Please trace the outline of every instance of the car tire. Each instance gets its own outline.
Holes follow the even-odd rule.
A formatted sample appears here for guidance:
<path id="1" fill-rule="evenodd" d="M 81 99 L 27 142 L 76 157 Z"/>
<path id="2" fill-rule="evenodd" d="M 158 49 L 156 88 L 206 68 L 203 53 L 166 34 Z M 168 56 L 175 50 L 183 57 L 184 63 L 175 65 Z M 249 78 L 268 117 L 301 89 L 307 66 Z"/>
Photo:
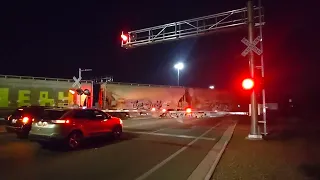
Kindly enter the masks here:
<path id="1" fill-rule="evenodd" d="M 47 149 L 49 147 L 49 143 L 47 142 L 38 142 L 38 144 L 42 147 L 40 148 Z"/>
<path id="2" fill-rule="evenodd" d="M 77 131 L 73 131 L 68 137 L 67 140 L 66 144 L 67 144 L 68 149 L 73 150 L 78 149 L 81 145 L 83 140 L 83 136 L 81 132 Z"/>
<path id="3" fill-rule="evenodd" d="M 20 133 L 16 133 L 17 137 L 17 138 L 21 139 L 25 139 L 28 138 L 28 133 L 24 132 L 18 132 Z"/>
<path id="4" fill-rule="evenodd" d="M 112 138 L 116 140 L 120 139 L 122 134 L 122 127 L 120 126 L 115 126 L 112 130 Z"/>

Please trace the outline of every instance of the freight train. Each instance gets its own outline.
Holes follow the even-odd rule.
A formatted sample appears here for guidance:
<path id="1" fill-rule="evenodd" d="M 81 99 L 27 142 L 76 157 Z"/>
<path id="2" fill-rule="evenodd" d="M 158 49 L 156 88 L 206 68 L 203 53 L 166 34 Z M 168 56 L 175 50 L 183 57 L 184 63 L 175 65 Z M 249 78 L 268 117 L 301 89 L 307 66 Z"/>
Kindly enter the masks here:
<path id="1" fill-rule="evenodd" d="M 102 109 L 132 109 L 139 110 L 164 109 L 183 109 L 189 107 L 199 110 L 206 110 L 210 111 L 217 110 L 221 110 L 226 111 L 232 108 L 233 102 L 232 94 L 223 90 L 182 87 L 171 86 L 149 85 L 121 83 L 109 82 L 97 82 L 89 80 L 85 80 L 81 81 L 81 89 L 85 89 L 89 91 L 89 95 L 75 93 L 78 88 L 72 86 L 74 82 L 72 79 L 65 79 L 19 76 L 6 76 L 2 75 L 0 78 L 0 109 L 14 109 L 21 106 L 35 105 L 48 106 L 67 107 L 77 105 L 89 107 L 94 107 Z"/>

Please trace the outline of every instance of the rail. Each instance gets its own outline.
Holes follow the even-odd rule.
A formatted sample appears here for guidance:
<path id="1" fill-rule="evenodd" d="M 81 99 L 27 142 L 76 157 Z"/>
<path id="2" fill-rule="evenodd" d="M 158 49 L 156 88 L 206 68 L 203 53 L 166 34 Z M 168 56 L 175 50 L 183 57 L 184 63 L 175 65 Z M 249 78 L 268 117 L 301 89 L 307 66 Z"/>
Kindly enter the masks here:
<path id="1" fill-rule="evenodd" d="M 140 113 L 152 115 L 158 114 L 161 117 L 169 117 L 173 118 L 182 117 L 195 117 L 199 118 L 204 117 L 217 117 L 217 115 L 221 116 L 228 115 L 249 115 L 249 113 L 247 112 L 238 112 L 220 111 L 194 111 L 190 112 L 184 111 L 159 111 L 141 110 L 111 110 L 105 109 L 107 110 L 102 110 L 103 112 L 110 113 Z"/>

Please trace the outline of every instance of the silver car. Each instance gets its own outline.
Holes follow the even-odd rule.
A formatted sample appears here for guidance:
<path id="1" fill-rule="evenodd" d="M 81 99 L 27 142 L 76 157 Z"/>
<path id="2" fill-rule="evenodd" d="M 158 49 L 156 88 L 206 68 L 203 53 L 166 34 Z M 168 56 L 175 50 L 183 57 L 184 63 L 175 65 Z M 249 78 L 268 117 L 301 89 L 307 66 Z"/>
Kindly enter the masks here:
<path id="1" fill-rule="evenodd" d="M 83 139 L 92 137 L 97 136 L 104 136 L 110 134 L 116 139 L 120 138 L 122 131 L 122 120 L 119 118 L 111 116 L 99 110 L 93 109 L 46 109 L 43 114 L 41 120 L 33 122 L 31 130 L 29 134 L 29 139 L 38 142 L 44 146 L 51 142 L 56 141 L 65 143 L 69 148 L 74 149 L 78 148 L 82 143 Z"/>

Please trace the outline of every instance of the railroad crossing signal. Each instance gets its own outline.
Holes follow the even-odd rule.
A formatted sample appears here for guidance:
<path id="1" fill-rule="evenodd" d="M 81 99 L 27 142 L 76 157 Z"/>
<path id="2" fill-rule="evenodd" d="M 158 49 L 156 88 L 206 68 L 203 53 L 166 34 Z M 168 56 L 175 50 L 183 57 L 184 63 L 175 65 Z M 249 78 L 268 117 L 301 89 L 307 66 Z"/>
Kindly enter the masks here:
<path id="1" fill-rule="evenodd" d="M 247 90 L 251 90 L 254 86 L 254 80 L 250 78 L 247 78 L 243 80 L 242 85 L 243 89 Z"/>
<path id="2" fill-rule="evenodd" d="M 254 43 L 250 43 L 248 39 L 244 38 L 240 41 L 245 44 L 248 47 L 240 54 L 245 57 L 250 51 L 254 51 L 257 55 L 261 55 L 262 54 L 262 50 L 261 50 L 257 47 L 256 46 L 261 39 L 261 37 L 259 36 L 252 42 Z"/>
<path id="3" fill-rule="evenodd" d="M 75 81 L 72 86 L 72 87 L 76 87 L 77 85 L 80 89 L 81 87 L 81 86 L 80 82 L 82 78 L 83 77 L 76 78 L 74 75 L 73 80 Z"/>

